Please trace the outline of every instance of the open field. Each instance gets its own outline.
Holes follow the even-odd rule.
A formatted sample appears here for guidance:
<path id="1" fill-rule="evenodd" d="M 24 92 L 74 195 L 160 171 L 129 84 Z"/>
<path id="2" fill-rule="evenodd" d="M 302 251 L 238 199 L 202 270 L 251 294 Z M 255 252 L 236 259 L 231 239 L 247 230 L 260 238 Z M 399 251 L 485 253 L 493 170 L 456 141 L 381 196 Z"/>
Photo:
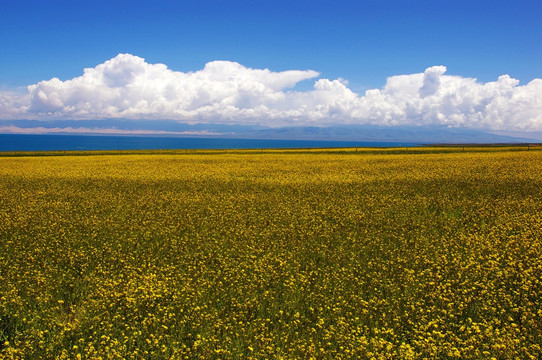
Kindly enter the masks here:
<path id="1" fill-rule="evenodd" d="M 477 148 L 348 149 L 268 151 L 219 151 L 104 154 L 69 153 L 58 156 L 16 156 L 10 153 L 0 157 L 0 357 L 39 359 L 61 358 L 232 359 L 258 358 L 319 359 L 516 359 L 542 358 L 542 148 Z"/>

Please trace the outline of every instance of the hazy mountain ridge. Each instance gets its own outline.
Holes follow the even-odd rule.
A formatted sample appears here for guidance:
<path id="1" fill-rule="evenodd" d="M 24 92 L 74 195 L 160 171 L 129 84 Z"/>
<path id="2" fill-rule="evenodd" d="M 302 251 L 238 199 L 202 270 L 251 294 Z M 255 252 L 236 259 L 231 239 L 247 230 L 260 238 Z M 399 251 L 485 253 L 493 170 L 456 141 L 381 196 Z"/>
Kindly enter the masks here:
<path id="1" fill-rule="evenodd" d="M 339 125 L 323 127 L 311 126 L 294 126 L 273 128 L 257 125 L 206 124 L 201 123 L 191 124 L 168 120 L 139 120 L 107 119 L 107 121 L 101 120 L 0 120 L 0 133 L 16 133 L 95 134 L 174 136 L 193 136 L 256 139 L 313 140 L 332 140 L 380 142 L 456 143 L 503 143 L 536 142 L 541 140 L 536 136 L 531 137 L 518 133 L 511 135 L 491 133 L 487 131 L 453 127 L 437 126 L 387 126 L 365 125 Z M 104 128 L 105 123 L 108 127 Z"/>
<path id="2" fill-rule="evenodd" d="M 365 125 L 352 125 L 348 126 L 312 127 L 289 127 L 273 129 L 267 129 L 259 130 L 237 134 L 237 136 L 246 136 L 252 138 L 300 139 L 307 140 L 334 140 L 380 142 L 400 142 L 439 143 L 490 143 L 501 142 L 505 143 L 524 142 L 531 142 L 536 140 L 527 138 L 493 134 L 488 132 L 469 129 L 438 127 L 418 127 L 412 126 L 390 127 L 384 127 Z"/>

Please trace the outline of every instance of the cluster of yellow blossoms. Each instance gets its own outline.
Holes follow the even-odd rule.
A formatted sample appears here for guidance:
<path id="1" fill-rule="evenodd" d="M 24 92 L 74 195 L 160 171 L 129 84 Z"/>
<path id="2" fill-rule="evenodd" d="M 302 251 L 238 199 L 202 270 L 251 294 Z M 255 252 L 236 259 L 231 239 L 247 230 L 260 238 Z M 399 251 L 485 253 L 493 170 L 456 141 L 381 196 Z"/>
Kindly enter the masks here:
<path id="1" fill-rule="evenodd" d="M 0 156 L 0 358 L 115 359 L 119 358 L 178 359 L 537 359 L 542 357 L 542 157 L 541 149 L 422 149 L 384 150 L 189 152 L 98 154 L 69 154 L 62 156 Z"/>

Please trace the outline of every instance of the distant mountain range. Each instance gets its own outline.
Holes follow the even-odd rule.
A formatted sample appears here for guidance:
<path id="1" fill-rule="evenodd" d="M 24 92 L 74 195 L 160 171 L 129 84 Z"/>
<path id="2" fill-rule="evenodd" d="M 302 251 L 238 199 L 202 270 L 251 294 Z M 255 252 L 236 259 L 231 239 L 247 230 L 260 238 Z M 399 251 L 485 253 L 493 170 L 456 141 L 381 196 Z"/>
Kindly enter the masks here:
<path id="1" fill-rule="evenodd" d="M 347 126 L 315 127 L 289 127 L 255 130 L 242 133 L 235 135 L 242 137 L 268 139 L 268 138 L 277 139 L 322 140 L 337 140 L 371 142 L 389 142 L 424 143 L 505 143 L 534 142 L 538 140 L 527 138 L 493 134 L 484 131 L 460 128 L 403 126 L 395 127 L 386 127 L 366 125 L 351 125 Z"/>
<path id="2" fill-rule="evenodd" d="M 542 134 L 534 133 L 514 133 L 508 136 L 505 132 L 495 133 L 487 131 L 439 126 L 386 126 L 364 125 L 340 125 L 324 127 L 308 126 L 295 126 L 274 128 L 257 125 L 189 124 L 168 120 L 132 120 L 108 119 L 106 120 L 0 120 L 0 133 L 85 134 L 130 135 L 153 136 L 211 137 L 246 139 L 319 140 L 375 142 L 436 143 L 501 143 L 538 142 L 542 141 Z"/>

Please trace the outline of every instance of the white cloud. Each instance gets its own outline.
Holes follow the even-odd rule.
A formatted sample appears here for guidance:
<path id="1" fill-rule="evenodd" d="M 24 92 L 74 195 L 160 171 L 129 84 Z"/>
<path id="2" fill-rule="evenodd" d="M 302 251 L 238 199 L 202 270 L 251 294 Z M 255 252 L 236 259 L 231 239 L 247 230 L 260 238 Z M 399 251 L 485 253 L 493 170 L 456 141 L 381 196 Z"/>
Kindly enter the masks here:
<path id="1" fill-rule="evenodd" d="M 438 90 L 440 86 L 441 82 L 440 83 L 440 78 L 446 71 L 446 67 L 442 66 L 435 66 L 429 68 L 425 70 L 423 80 L 423 86 L 419 89 L 419 93 L 420 97 L 424 98 L 428 96 L 434 95 Z"/>
<path id="2" fill-rule="evenodd" d="M 169 119 L 192 122 L 251 124 L 256 123 L 272 126 L 303 124 L 319 125 L 340 124 L 358 124 L 417 125 L 438 124 L 495 130 L 542 131 L 542 79 L 536 79 L 521 87 L 518 81 L 504 74 L 496 82 L 478 83 L 476 79 L 445 75 L 445 66 L 430 67 L 423 73 L 391 76 L 383 88 L 369 90 L 363 95 L 353 93 L 345 80 L 317 79 L 311 91 L 293 91 L 293 87 L 300 81 L 316 78 L 319 74 L 313 70 L 275 72 L 265 69 L 251 69 L 234 62 L 216 61 L 206 64 L 202 70 L 185 73 L 168 69 L 165 64 L 148 64 L 142 58 L 128 54 L 121 54 L 93 68 L 85 69 L 82 76 L 64 81 L 55 78 L 28 86 L 28 93 L 24 95 L 0 93 L 0 118 L 9 119 L 25 118 L 32 119 L 89 119 L 112 118 L 143 119 Z"/>
<path id="3" fill-rule="evenodd" d="M 28 87 L 31 100 L 29 111 L 37 115 L 44 115 L 77 118 L 167 118 L 191 121 L 210 120 L 230 120 L 235 118 L 258 117 L 264 115 L 274 103 L 284 101 L 285 95 L 283 89 L 294 86 L 297 82 L 315 77 L 318 73 L 311 71 L 298 71 L 272 72 L 268 70 L 250 69 L 234 62 L 218 61 L 208 63 L 203 70 L 191 73 L 178 72 L 170 70 L 163 64 L 148 64 L 142 58 L 127 54 L 122 54 L 94 68 L 85 70 L 82 76 L 66 81 L 61 81 L 55 78 Z"/>
<path id="4" fill-rule="evenodd" d="M 29 96 L 27 95 L 22 95 L 10 92 L 0 92 L 0 119 L 11 119 L 24 118 L 27 114 L 28 110 Z"/>

